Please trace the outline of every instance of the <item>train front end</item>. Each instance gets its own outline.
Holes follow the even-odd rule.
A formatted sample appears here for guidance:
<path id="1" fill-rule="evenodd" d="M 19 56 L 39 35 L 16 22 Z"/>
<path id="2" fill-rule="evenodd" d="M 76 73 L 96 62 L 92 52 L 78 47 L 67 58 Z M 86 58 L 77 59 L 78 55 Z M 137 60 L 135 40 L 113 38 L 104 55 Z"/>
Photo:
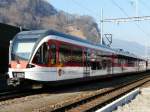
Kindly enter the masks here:
<path id="1" fill-rule="evenodd" d="M 30 64 L 29 65 L 29 61 L 31 57 L 34 50 L 34 48 L 38 40 L 38 38 L 39 34 L 25 33 L 20 33 L 16 35 L 16 36 L 10 44 L 9 57 L 9 70 L 8 74 L 9 76 L 8 81 L 8 85 L 14 85 L 12 86 L 20 85 L 21 80 L 24 80 L 25 79 L 27 74 L 28 74 L 28 71 L 34 71 L 32 70 L 32 66 L 35 66 Z"/>

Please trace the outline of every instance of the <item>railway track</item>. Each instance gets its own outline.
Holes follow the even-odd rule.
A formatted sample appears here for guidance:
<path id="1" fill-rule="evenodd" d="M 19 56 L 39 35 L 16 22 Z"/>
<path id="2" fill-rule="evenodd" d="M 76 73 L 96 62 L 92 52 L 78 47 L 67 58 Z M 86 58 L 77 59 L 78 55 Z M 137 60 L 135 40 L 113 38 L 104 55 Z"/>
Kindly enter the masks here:
<path id="1" fill-rule="evenodd" d="M 30 89 L 20 90 L 19 89 L 17 90 L 8 91 L 2 92 L 0 94 L 0 101 L 3 101 L 11 99 L 23 97 L 31 95 L 39 94 L 43 92 L 43 90 L 34 90 Z"/>
<path id="2" fill-rule="evenodd" d="M 0 111 L 4 111 L 6 109 L 10 111 L 15 105 L 16 109 L 18 104 L 19 107 L 24 106 L 22 108 L 27 111 L 31 111 L 29 110 L 36 111 L 44 112 L 55 111 L 53 112 L 60 111 L 68 111 L 72 112 L 77 111 L 89 111 L 96 110 L 102 106 L 120 96 L 126 92 L 127 92 L 127 89 L 123 88 L 125 87 L 129 89 L 128 92 L 129 91 L 134 88 L 130 86 L 130 90 L 127 86 L 137 82 L 143 80 L 142 82 L 137 84 L 136 87 L 141 84 L 145 83 L 145 82 L 150 80 L 149 75 L 148 77 L 146 73 L 142 73 L 137 76 L 135 76 L 124 77 L 115 79 L 117 78 L 110 79 L 101 83 L 99 82 L 95 82 L 84 85 L 77 86 L 73 87 L 69 86 L 68 88 L 56 88 L 45 90 L 39 90 L 35 91 L 31 90 L 19 92 L 17 91 L 12 94 L 13 93 L 0 94 L 0 100 L 1 98 L 0 105 Z M 105 85 L 105 83 L 110 83 L 109 85 Z M 114 82 L 116 84 L 110 84 Z M 30 105 L 31 103 L 36 105 Z M 112 81 L 112 82 L 109 81 L 113 80 Z M 113 92 L 117 91 L 116 92 L 116 93 Z M 17 111 L 20 112 L 20 110 Z M 119 91 L 120 88 L 120 93 Z"/>
<path id="3" fill-rule="evenodd" d="M 25 89 L 15 88 L 13 89 L 4 90 L 2 91 L 1 89 L 0 94 L 0 101 L 3 101 L 15 98 L 18 98 L 30 95 L 39 94 L 43 92 L 50 92 L 48 88 L 46 88 L 46 90 L 41 89 L 39 90 Z M 62 91 L 63 93 L 63 88 L 65 89 L 65 87 L 62 88 L 60 89 L 59 87 L 59 90 L 57 86 L 54 90 L 54 88 L 51 88 L 51 92 L 55 93 L 53 92 L 57 93 L 58 91 Z M 69 89 L 69 87 L 66 88 Z"/>
<path id="4" fill-rule="evenodd" d="M 59 107 L 57 107 L 57 106 L 52 109 L 47 110 L 45 109 L 46 110 L 42 109 L 39 109 L 39 111 L 51 111 L 56 112 L 60 111 L 63 112 L 61 111 L 76 112 L 81 112 L 88 111 L 86 112 L 90 111 L 89 112 L 97 110 L 99 108 L 100 108 L 106 104 L 120 97 L 126 93 L 128 93 L 128 92 L 149 81 L 150 81 L 150 76 L 145 76 L 141 78 L 126 84 L 124 84 L 120 86 L 120 85 L 114 88 L 108 90 L 104 92 L 101 92 L 97 91 L 97 92 L 86 97 L 84 97 L 81 99 L 77 101 L 71 100 L 73 101 L 69 103 L 65 103 L 67 104 Z"/>

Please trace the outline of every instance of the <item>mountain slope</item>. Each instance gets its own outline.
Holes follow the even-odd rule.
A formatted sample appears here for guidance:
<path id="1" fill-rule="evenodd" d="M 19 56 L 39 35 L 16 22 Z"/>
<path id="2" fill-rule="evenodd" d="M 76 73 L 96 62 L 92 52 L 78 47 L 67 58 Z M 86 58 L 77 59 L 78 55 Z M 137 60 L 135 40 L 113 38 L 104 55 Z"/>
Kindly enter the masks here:
<path id="1" fill-rule="evenodd" d="M 58 11 L 50 4 L 47 1 L 43 0 L 0 0 L 0 22 L 18 26 L 21 26 L 25 28 L 32 29 L 41 29 L 45 28 L 47 29 L 51 28 L 56 30 L 72 34 L 78 36 L 79 36 L 85 39 L 86 38 L 92 41 L 95 41 L 100 38 L 98 27 L 93 18 L 88 16 L 84 16 L 72 15 L 62 11 Z"/>

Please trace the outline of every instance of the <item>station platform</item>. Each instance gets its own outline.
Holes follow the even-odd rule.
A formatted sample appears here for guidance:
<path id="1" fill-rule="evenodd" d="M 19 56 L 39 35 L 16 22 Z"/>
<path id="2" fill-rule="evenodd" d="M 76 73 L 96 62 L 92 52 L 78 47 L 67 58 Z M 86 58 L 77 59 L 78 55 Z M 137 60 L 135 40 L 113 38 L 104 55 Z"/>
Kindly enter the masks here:
<path id="1" fill-rule="evenodd" d="M 96 112 L 150 112 L 150 81 L 149 81 L 145 83 L 141 86 L 133 90 L 128 93 L 127 93 L 119 98 L 107 104 L 103 107 L 96 110 Z"/>
<path id="2" fill-rule="evenodd" d="M 122 106 L 119 106 L 116 111 L 115 109 L 113 112 L 150 112 L 150 87 L 148 87 L 140 89 L 140 94 L 139 94 L 134 98 L 136 99 L 134 99 L 130 102 L 129 103 Z"/>

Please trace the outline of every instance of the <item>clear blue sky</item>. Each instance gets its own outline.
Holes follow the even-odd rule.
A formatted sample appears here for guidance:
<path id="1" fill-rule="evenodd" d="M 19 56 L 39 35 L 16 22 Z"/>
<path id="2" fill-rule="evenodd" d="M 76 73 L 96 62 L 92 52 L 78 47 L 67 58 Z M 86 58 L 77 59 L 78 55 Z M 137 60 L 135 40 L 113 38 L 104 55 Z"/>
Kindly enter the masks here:
<path id="1" fill-rule="evenodd" d="M 84 15 L 89 15 L 93 17 L 98 24 L 100 23 L 100 16 L 101 8 L 103 8 L 104 14 L 104 18 L 120 18 L 130 16 L 134 16 L 136 15 L 135 0 L 46 0 L 50 3 L 58 10 L 62 10 L 69 13 L 73 14 Z M 150 47 L 150 19 L 149 21 L 135 22 L 119 23 L 121 24 L 111 23 L 104 23 L 104 33 L 111 33 L 113 34 L 113 38 L 117 38 L 118 39 L 132 41 L 145 45 L 146 42 Z M 141 16 L 150 16 L 150 1 L 148 0 L 138 0 L 138 15 Z M 126 13 L 128 14 L 124 14 L 124 12 Z"/>

